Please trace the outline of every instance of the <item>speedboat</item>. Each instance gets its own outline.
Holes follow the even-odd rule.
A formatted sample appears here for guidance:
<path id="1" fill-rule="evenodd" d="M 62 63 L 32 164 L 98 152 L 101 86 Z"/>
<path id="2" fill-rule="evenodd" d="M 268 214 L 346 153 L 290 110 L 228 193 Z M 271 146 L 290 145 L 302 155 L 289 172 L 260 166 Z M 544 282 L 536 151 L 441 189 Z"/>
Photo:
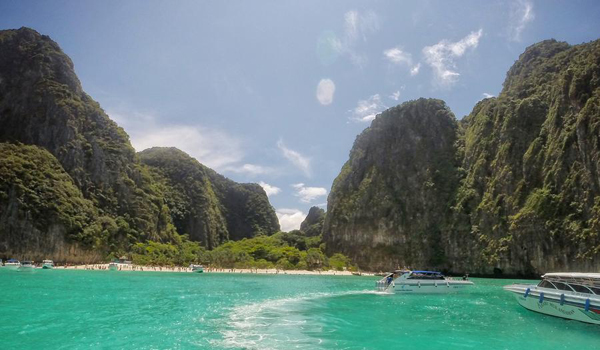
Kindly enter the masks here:
<path id="1" fill-rule="evenodd" d="M 6 269 L 13 270 L 17 270 L 21 265 L 21 264 L 18 260 L 14 259 L 10 259 L 5 262 L 4 267 Z"/>
<path id="2" fill-rule="evenodd" d="M 33 262 L 31 261 L 22 261 L 20 266 L 18 267 L 18 271 L 22 272 L 26 272 L 33 271 L 34 267 Z"/>
<path id="3" fill-rule="evenodd" d="M 204 269 L 203 265 L 197 265 L 191 264 L 190 267 L 192 270 L 192 272 L 199 273 L 203 273 L 203 269 Z"/>
<path id="4" fill-rule="evenodd" d="M 43 263 L 42 268 L 45 269 L 53 269 L 54 267 L 54 262 L 51 260 L 43 260 Z"/>
<path id="5" fill-rule="evenodd" d="M 542 276 L 542 281 L 536 285 L 516 284 L 504 286 L 504 290 L 512 292 L 519 304 L 529 310 L 553 316 L 595 324 L 600 324 L 600 273 L 548 273 Z"/>
<path id="6" fill-rule="evenodd" d="M 109 270 L 115 271 L 128 270 L 132 270 L 132 261 L 126 260 L 128 259 L 124 256 L 118 259 L 113 260 L 109 265 Z"/>
<path id="7" fill-rule="evenodd" d="M 456 279 L 444 276 L 442 273 L 434 271 L 415 271 L 397 270 L 388 274 L 380 280 L 376 282 L 376 287 L 377 291 L 389 293 L 412 294 L 417 294 L 436 293 L 436 294 L 456 292 L 474 285 L 466 276 L 461 279 Z"/>

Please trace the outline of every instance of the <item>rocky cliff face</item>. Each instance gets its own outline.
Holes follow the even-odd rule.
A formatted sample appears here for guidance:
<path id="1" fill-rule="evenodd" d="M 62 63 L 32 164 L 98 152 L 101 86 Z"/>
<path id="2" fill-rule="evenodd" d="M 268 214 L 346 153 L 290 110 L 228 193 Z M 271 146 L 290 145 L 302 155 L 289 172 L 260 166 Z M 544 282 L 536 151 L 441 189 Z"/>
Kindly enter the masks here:
<path id="1" fill-rule="evenodd" d="M 385 111 L 374 120 L 371 126 L 358 136 L 350 154 L 350 158 L 335 181 L 328 199 L 328 207 L 324 230 L 324 238 L 329 252 L 341 252 L 351 257 L 364 267 L 383 269 L 398 265 L 417 264 L 421 266 L 436 264 L 443 248 L 440 244 L 441 233 L 448 227 L 449 203 L 458 184 L 458 165 L 455 157 L 458 126 L 454 116 L 441 100 L 419 99 Z"/>
<path id="2" fill-rule="evenodd" d="M 326 214 L 324 209 L 314 206 L 309 209 L 307 216 L 300 226 L 300 231 L 302 231 L 305 235 L 310 237 L 317 236 L 321 234 Z"/>
<path id="3" fill-rule="evenodd" d="M 269 235 L 279 231 L 279 223 L 263 189 L 255 184 L 239 184 L 223 177 L 176 148 L 160 148 L 156 147 L 140 152 L 141 161 L 150 167 L 157 182 L 162 184 L 168 206 L 178 232 L 189 234 L 192 240 L 199 241 L 210 249 L 229 239 L 237 240 L 243 238 L 248 238 L 261 234 Z"/>
<path id="4" fill-rule="evenodd" d="M 363 267 L 388 268 L 405 265 L 420 268 L 434 268 L 458 272 L 533 276 L 550 270 L 568 270 L 597 271 L 600 267 L 600 88 L 600 41 L 574 46 L 554 41 L 547 41 L 529 47 L 509 71 L 502 92 L 498 97 L 482 100 L 458 126 L 441 101 L 424 100 L 412 101 L 384 112 L 357 139 L 347 162 L 332 187 L 324 233 L 329 249 L 343 252 L 358 260 Z"/>
<path id="5" fill-rule="evenodd" d="M 30 29 L 22 29 L 0 31 L 0 135 L 0 142 L 18 142 L 40 146 L 56 157 L 82 193 L 107 215 L 124 219 L 129 227 L 122 235 L 131 235 L 135 239 L 165 240 L 169 238 L 169 217 L 162 212 L 164 204 L 159 194 L 153 191 L 148 174 L 144 172 L 129 142 L 127 134 L 108 117 L 96 102 L 84 93 L 73 69 L 73 63 L 49 37 L 41 35 Z"/>
<path id="6" fill-rule="evenodd" d="M 31 146 L 0 143 L 0 255 L 20 258 L 25 256 L 30 259 L 42 260 L 52 255 L 57 261 L 88 262 L 98 259 L 100 254 L 89 248 L 102 243 L 102 236 L 91 235 L 90 229 L 98 216 L 97 210 L 89 200 L 85 199 L 71 178 L 63 169 L 59 162 L 48 152 L 35 146 Z"/>
<path id="7" fill-rule="evenodd" d="M 182 162 L 196 177 L 165 167 L 159 172 L 142 164 L 131 145 L 127 136 L 82 89 L 73 69 L 73 63 L 50 38 L 27 28 L 0 31 L 0 172 L 0 257 L 32 258 L 36 259 L 51 258 L 58 261 L 81 262 L 97 261 L 109 252 L 126 251 L 135 243 L 150 240 L 165 242 L 176 241 L 176 234 L 187 233 L 212 248 L 227 239 L 238 239 L 262 233 L 271 234 L 279 229 L 275 213 L 260 185 L 234 183 L 189 158 Z M 176 184 L 178 177 L 195 187 L 190 189 Z"/>
<path id="8" fill-rule="evenodd" d="M 574 46 L 552 40 L 533 45 L 524 52 L 508 73 L 502 93 L 498 97 L 481 101 L 464 121 L 463 164 L 466 174 L 457 193 L 453 229 L 447 232 L 448 268 L 466 270 L 473 266 L 483 273 L 501 272 L 511 274 L 534 275 L 547 271 L 564 270 L 598 271 L 600 267 L 600 67 L 600 41 Z"/>

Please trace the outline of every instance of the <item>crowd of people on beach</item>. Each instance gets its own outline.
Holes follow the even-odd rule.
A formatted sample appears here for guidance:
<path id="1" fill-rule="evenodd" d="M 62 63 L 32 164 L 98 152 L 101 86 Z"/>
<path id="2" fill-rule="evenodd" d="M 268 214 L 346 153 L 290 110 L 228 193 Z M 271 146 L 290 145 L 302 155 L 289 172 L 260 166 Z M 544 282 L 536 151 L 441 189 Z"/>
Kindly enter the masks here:
<path id="1" fill-rule="evenodd" d="M 313 271 L 301 270 L 260 269 L 221 268 L 215 267 L 204 267 L 204 273 L 243 273 L 266 274 L 282 274 L 305 275 L 319 275 L 323 274 L 330 275 L 347 275 L 351 273 L 345 271 L 323 271 L 317 270 Z M 120 264 L 116 267 L 118 271 L 136 271 L 143 272 L 147 271 L 156 272 L 193 272 L 192 267 L 170 266 L 146 266 L 131 264 Z M 57 266 L 57 268 L 80 270 L 109 270 L 109 264 L 96 264 L 74 265 L 66 264 L 62 266 Z"/>

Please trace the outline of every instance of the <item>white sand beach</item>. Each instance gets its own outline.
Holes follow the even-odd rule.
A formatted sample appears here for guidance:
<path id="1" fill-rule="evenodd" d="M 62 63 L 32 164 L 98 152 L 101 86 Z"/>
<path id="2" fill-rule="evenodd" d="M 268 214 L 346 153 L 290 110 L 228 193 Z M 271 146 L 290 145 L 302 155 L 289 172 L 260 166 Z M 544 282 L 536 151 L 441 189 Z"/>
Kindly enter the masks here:
<path id="1" fill-rule="evenodd" d="M 325 271 L 295 270 L 265 269 L 241 269 L 237 268 L 227 269 L 205 267 L 204 273 L 231 273 L 254 274 L 271 274 L 294 275 L 314 275 L 349 276 L 353 275 L 368 276 L 376 275 L 371 272 L 362 272 L 355 274 L 349 271 L 343 271 L 329 270 Z M 118 266 L 118 271 L 158 272 L 169 272 L 192 273 L 192 269 L 188 267 L 176 267 L 152 266 L 130 265 L 123 264 Z M 108 264 L 89 264 L 87 265 L 59 266 L 55 267 L 59 269 L 84 270 L 109 270 Z"/>

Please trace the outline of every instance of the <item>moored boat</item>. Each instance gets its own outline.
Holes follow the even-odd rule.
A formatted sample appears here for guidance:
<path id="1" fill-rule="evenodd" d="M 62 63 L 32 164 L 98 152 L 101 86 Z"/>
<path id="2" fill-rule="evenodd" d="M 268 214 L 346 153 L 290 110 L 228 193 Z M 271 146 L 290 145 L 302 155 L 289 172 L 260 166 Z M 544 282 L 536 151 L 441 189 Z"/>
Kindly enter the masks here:
<path id="1" fill-rule="evenodd" d="M 203 273 L 203 269 L 204 269 L 203 265 L 197 265 L 191 264 L 190 267 L 192 270 L 192 272 L 199 273 Z"/>
<path id="2" fill-rule="evenodd" d="M 518 284 L 508 285 L 503 288 L 512 293 L 519 304 L 529 310 L 548 315 L 589 323 L 600 324 L 600 273 L 548 273 L 542 276 L 542 281 L 537 284 Z"/>
<path id="3" fill-rule="evenodd" d="M 4 268 L 8 270 L 17 270 L 21 265 L 21 264 L 18 260 L 14 259 L 8 259 L 4 264 Z"/>
<path id="4" fill-rule="evenodd" d="M 376 287 L 378 291 L 390 293 L 409 294 L 437 294 L 457 292 L 466 288 L 475 285 L 466 276 L 461 279 L 456 279 L 444 276 L 442 273 L 434 271 L 415 271 L 397 270 L 387 275 L 376 283 Z"/>
<path id="5" fill-rule="evenodd" d="M 42 268 L 45 269 L 53 269 L 54 267 L 54 262 L 51 260 L 43 260 L 43 263 Z"/>
<path id="6" fill-rule="evenodd" d="M 128 270 L 132 270 L 132 261 L 126 259 L 128 258 L 124 256 L 118 259 L 113 260 L 108 266 L 109 270 L 114 271 Z"/>
<path id="7" fill-rule="evenodd" d="M 32 261 L 22 261 L 20 266 L 18 267 L 18 271 L 22 272 L 26 272 L 33 271 L 34 267 L 34 265 Z"/>

